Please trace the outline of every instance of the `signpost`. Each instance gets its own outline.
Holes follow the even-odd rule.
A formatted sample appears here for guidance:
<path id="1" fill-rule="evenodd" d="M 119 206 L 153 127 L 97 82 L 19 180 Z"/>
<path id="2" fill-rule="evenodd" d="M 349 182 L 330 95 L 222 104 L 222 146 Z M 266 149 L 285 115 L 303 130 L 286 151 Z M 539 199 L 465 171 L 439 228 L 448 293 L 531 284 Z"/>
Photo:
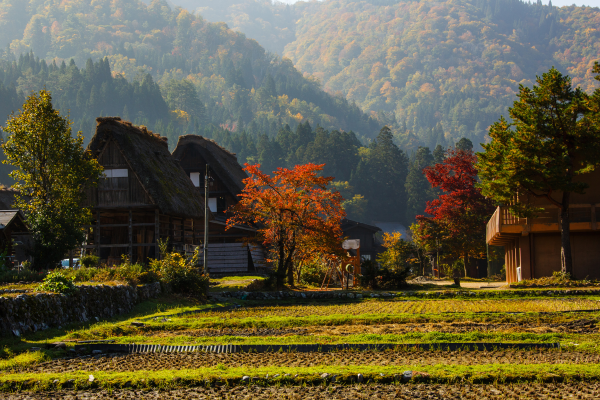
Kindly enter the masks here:
<path id="1" fill-rule="evenodd" d="M 356 257 L 355 264 L 353 270 L 353 287 L 357 286 L 357 273 L 360 273 L 360 265 L 361 261 L 360 254 L 360 239 L 348 239 L 343 242 L 342 247 L 345 250 L 356 250 Z M 346 267 L 342 272 L 346 279 L 346 288 L 348 291 L 348 278 L 349 272 Z"/>

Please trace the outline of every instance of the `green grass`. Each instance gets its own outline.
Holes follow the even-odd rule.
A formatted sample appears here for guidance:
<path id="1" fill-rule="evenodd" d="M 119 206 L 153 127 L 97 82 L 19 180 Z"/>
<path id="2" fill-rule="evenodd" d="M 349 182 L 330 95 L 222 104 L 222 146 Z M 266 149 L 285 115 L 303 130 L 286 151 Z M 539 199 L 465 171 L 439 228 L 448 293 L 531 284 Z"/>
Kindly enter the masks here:
<path id="1" fill-rule="evenodd" d="M 546 314 L 541 312 L 600 308 L 597 297 L 574 296 L 566 300 L 549 297 L 508 299 L 504 298 L 418 299 L 407 301 L 403 298 L 390 300 L 379 299 L 310 301 L 286 300 L 266 302 L 231 300 L 247 307 L 223 310 L 212 310 L 232 303 L 201 304 L 195 299 L 176 296 L 162 296 L 137 305 L 132 312 L 106 321 L 72 324 L 64 328 L 23 334 L 21 338 L 7 337 L 0 338 L 0 376 L 0 387 L 4 390 L 30 389 L 39 390 L 55 389 L 58 385 L 51 383 L 57 378 L 59 387 L 71 379 L 75 380 L 71 386 L 82 388 L 97 387 L 120 387 L 129 381 L 135 387 L 169 388 L 175 386 L 204 385 L 219 379 L 237 382 L 244 375 L 262 377 L 267 374 L 280 374 L 281 378 L 268 382 L 286 384 L 285 374 L 300 375 L 294 382 L 321 383 L 320 373 L 340 374 L 342 380 L 360 373 L 374 380 L 390 379 L 404 370 L 415 370 L 429 374 L 418 378 L 428 382 L 454 382 L 459 381 L 500 382 L 577 379 L 600 380 L 600 365 L 560 364 L 511 365 L 507 364 L 412 366 L 394 367 L 371 365 L 348 366 L 326 365 L 304 368 L 268 366 L 261 368 L 216 367 L 187 370 L 139 371 L 122 373 L 88 371 L 60 374 L 33 374 L 8 372 L 66 355 L 63 351 L 51 350 L 27 352 L 33 346 L 45 348 L 44 344 L 67 340 L 70 347 L 77 340 L 109 339 L 121 343 L 137 343 L 171 345 L 208 344 L 285 344 L 398 343 L 489 342 L 560 343 L 562 348 L 571 351 L 600 352 L 600 334 L 538 333 L 499 331 L 471 331 L 464 333 L 451 333 L 432 330 L 422 332 L 390 333 L 361 330 L 362 325 L 377 326 L 383 324 L 473 322 L 497 324 L 534 324 L 563 323 L 581 319 L 600 320 L 600 312 L 577 314 L 567 312 Z M 308 328 L 313 327 L 335 327 L 344 334 L 335 334 L 330 329 L 314 335 L 293 334 L 288 336 L 236 336 L 224 335 L 209 337 L 193 336 L 193 330 L 232 328 Z M 227 277 L 215 281 L 230 282 L 238 278 L 253 279 L 260 277 Z M 204 309 L 202 313 L 180 316 L 176 314 Z M 144 327 L 131 326 L 132 321 L 144 321 Z M 87 381 L 90 373 L 96 378 L 92 385 Z M 513 311 L 528 311 L 523 314 L 507 314 Z"/>
<path id="2" fill-rule="evenodd" d="M 69 386 L 81 389 L 92 387 L 115 388 L 123 387 L 127 383 L 136 388 L 159 388 L 164 389 L 194 385 L 211 385 L 219 381 L 223 383 L 238 384 L 243 376 L 247 376 L 258 379 L 263 384 L 279 384 L 289 382 L 312 384 L 324 383 L 321 374 L 326 373 L 337 376 L 337 383 L 352 383 L 358 373 L 376 382 L 392 382 L 400 380 L 402 372 L 407 370 L 420 372 L 412 380 L 418 382 L 443 383 L 465 382 L 476 383 L 493 383 L 556 381 L 574 380 L 591 381 L 600 379 L 600 365 L 578 364 L 559 365 L 547 364 L 524 365 L 518 364 L 486 364 L 473 366 L 459 365 L 447 365 L 425 366 L 417 365 L 395 366 L 376 366 L 370 365 L 338 366 L 288 367 L 266 366 L 260 368 L 244 367 L 227 367 L 223 365 L 194 369 L 123 372 L 81 371 L 73 373 L 12 373 L 0 375 L 0 390 L 8 391 L 29 389 L 42 390 L 66 386 L 69 380 L 73 380 Z M 271 376 L 279 374 L 278 378 L 265 380 L 267 373 Z M 94 378 L 93 384 L 88 381 L 91 374 Z"/>

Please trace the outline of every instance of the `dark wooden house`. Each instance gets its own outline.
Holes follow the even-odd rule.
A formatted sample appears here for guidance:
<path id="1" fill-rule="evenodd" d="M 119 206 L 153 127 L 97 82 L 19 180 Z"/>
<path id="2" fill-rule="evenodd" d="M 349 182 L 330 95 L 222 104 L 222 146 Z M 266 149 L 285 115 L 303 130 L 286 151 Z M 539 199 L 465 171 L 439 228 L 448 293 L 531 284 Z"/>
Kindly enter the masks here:
<path id="1" fill-rule="evenodd" d="M 341 227 L 343 232 L 343 236 L 349 239 L 360 239 L 360 254 L 362 260 L 376 260 L 378 254 L 385 250 L 379 241 L 376 237 L 377 233 L 382 231 L 382 229 L 376 226 L 367 224 L 352 220 L 344 219 Z"/>
<path id="2" fill-rule="evenodd" d="M 0 210 L 0 252 L 6 251 L 9 261 L 15 266 L 22 262 L 31 259 L 29 254 L 32 249 L 33 241 L 29 229 L 26 224 L 22 212 L 18 210 Z"/>
<path id="3" fill-rule="evenodd" d="M 209 223 L 209 236 L 207 258 L 207 262 L 210 272 L 225 273 L 248 272 L 264 266 L 264 251 L 260 246 L 256 245 L 247 246 L 248 239 L 254 237 L 256 233 L 256 228 L 248 226 L 238 226 L 225 230 L 228 214 L 227 209 L 239 201 L 239 195 L 244 189 L 244 180 L 247 176 L 241 165 L 238 163 L 236 155 L 219 146 L 216 142 L 198 135 L 187 135 L 179 137 L 178 143 L 173 153 L 188 177 L 191 183 L 196 187 L 198 198 L 203 198 L 204 192 L 204 179 L 207 163 L 210 173 L 208 204 L 213 216 Z"/>
<path id="4" fill-rule="evenodd" d="M 159 255 L 158 240 L 167 240 L 172 250 L 192 252 L 193 248 L 201 243 L 204 229 L 204 204 L 203 199 L 179 164 L 169 152 L 166 138 L 148 131 L 145 127 L 137 127 L 116 117 L 112 118 L 98 118 L 96 133 L 89 143 L 88 148 L 104 168 L 104 175 L 97 188 L 88 188 L 87 205 L 92 207 L 94 220 L 88 231 L 87 251 L 96 253 L 102 261 L 112 264 L 120 263 L 123 255 L 127 256 L 134 262 L 144 262 Z"/>

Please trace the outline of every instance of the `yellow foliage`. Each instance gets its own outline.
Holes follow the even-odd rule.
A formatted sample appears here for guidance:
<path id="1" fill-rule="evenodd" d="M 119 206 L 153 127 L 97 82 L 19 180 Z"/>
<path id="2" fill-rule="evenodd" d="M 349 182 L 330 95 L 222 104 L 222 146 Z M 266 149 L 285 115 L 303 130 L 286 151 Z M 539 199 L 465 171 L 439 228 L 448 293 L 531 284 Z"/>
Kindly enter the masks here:
<path id="1" fill-rule="evenodd" d="M 182 125 L 186 125 L 189 123 L 190 119 L 190 115 L 186 112 L 182 110 L 175 110 L 170 112 L 171 115 L 174 120 L 178 123 Z"/>

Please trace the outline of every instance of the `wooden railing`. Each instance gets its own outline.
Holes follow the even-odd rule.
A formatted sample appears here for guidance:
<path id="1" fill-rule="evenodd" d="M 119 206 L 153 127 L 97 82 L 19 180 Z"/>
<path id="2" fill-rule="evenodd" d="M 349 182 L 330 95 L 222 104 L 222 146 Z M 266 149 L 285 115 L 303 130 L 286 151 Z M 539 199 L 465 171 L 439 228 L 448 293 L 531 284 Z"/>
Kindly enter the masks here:
<path id="1" fill-rule="evenodd" d="M 560 212 L 557 206 L 547 206 L 546 209 L 540 212 L 533 218 L 520 218 L 511 213 L 507 207 L 500 206 L 496 210 L 488 222 L 486 228 L 486 240 L 489 244 L 489 241 L 504 233 L 513 235 L 522 232 L 548 232 L 559 231 Z M 571 229 L 582 231 L 597 229 L 596 214 L 596 204 L 573 204 L 570 208 L 570 221 Z"/>

